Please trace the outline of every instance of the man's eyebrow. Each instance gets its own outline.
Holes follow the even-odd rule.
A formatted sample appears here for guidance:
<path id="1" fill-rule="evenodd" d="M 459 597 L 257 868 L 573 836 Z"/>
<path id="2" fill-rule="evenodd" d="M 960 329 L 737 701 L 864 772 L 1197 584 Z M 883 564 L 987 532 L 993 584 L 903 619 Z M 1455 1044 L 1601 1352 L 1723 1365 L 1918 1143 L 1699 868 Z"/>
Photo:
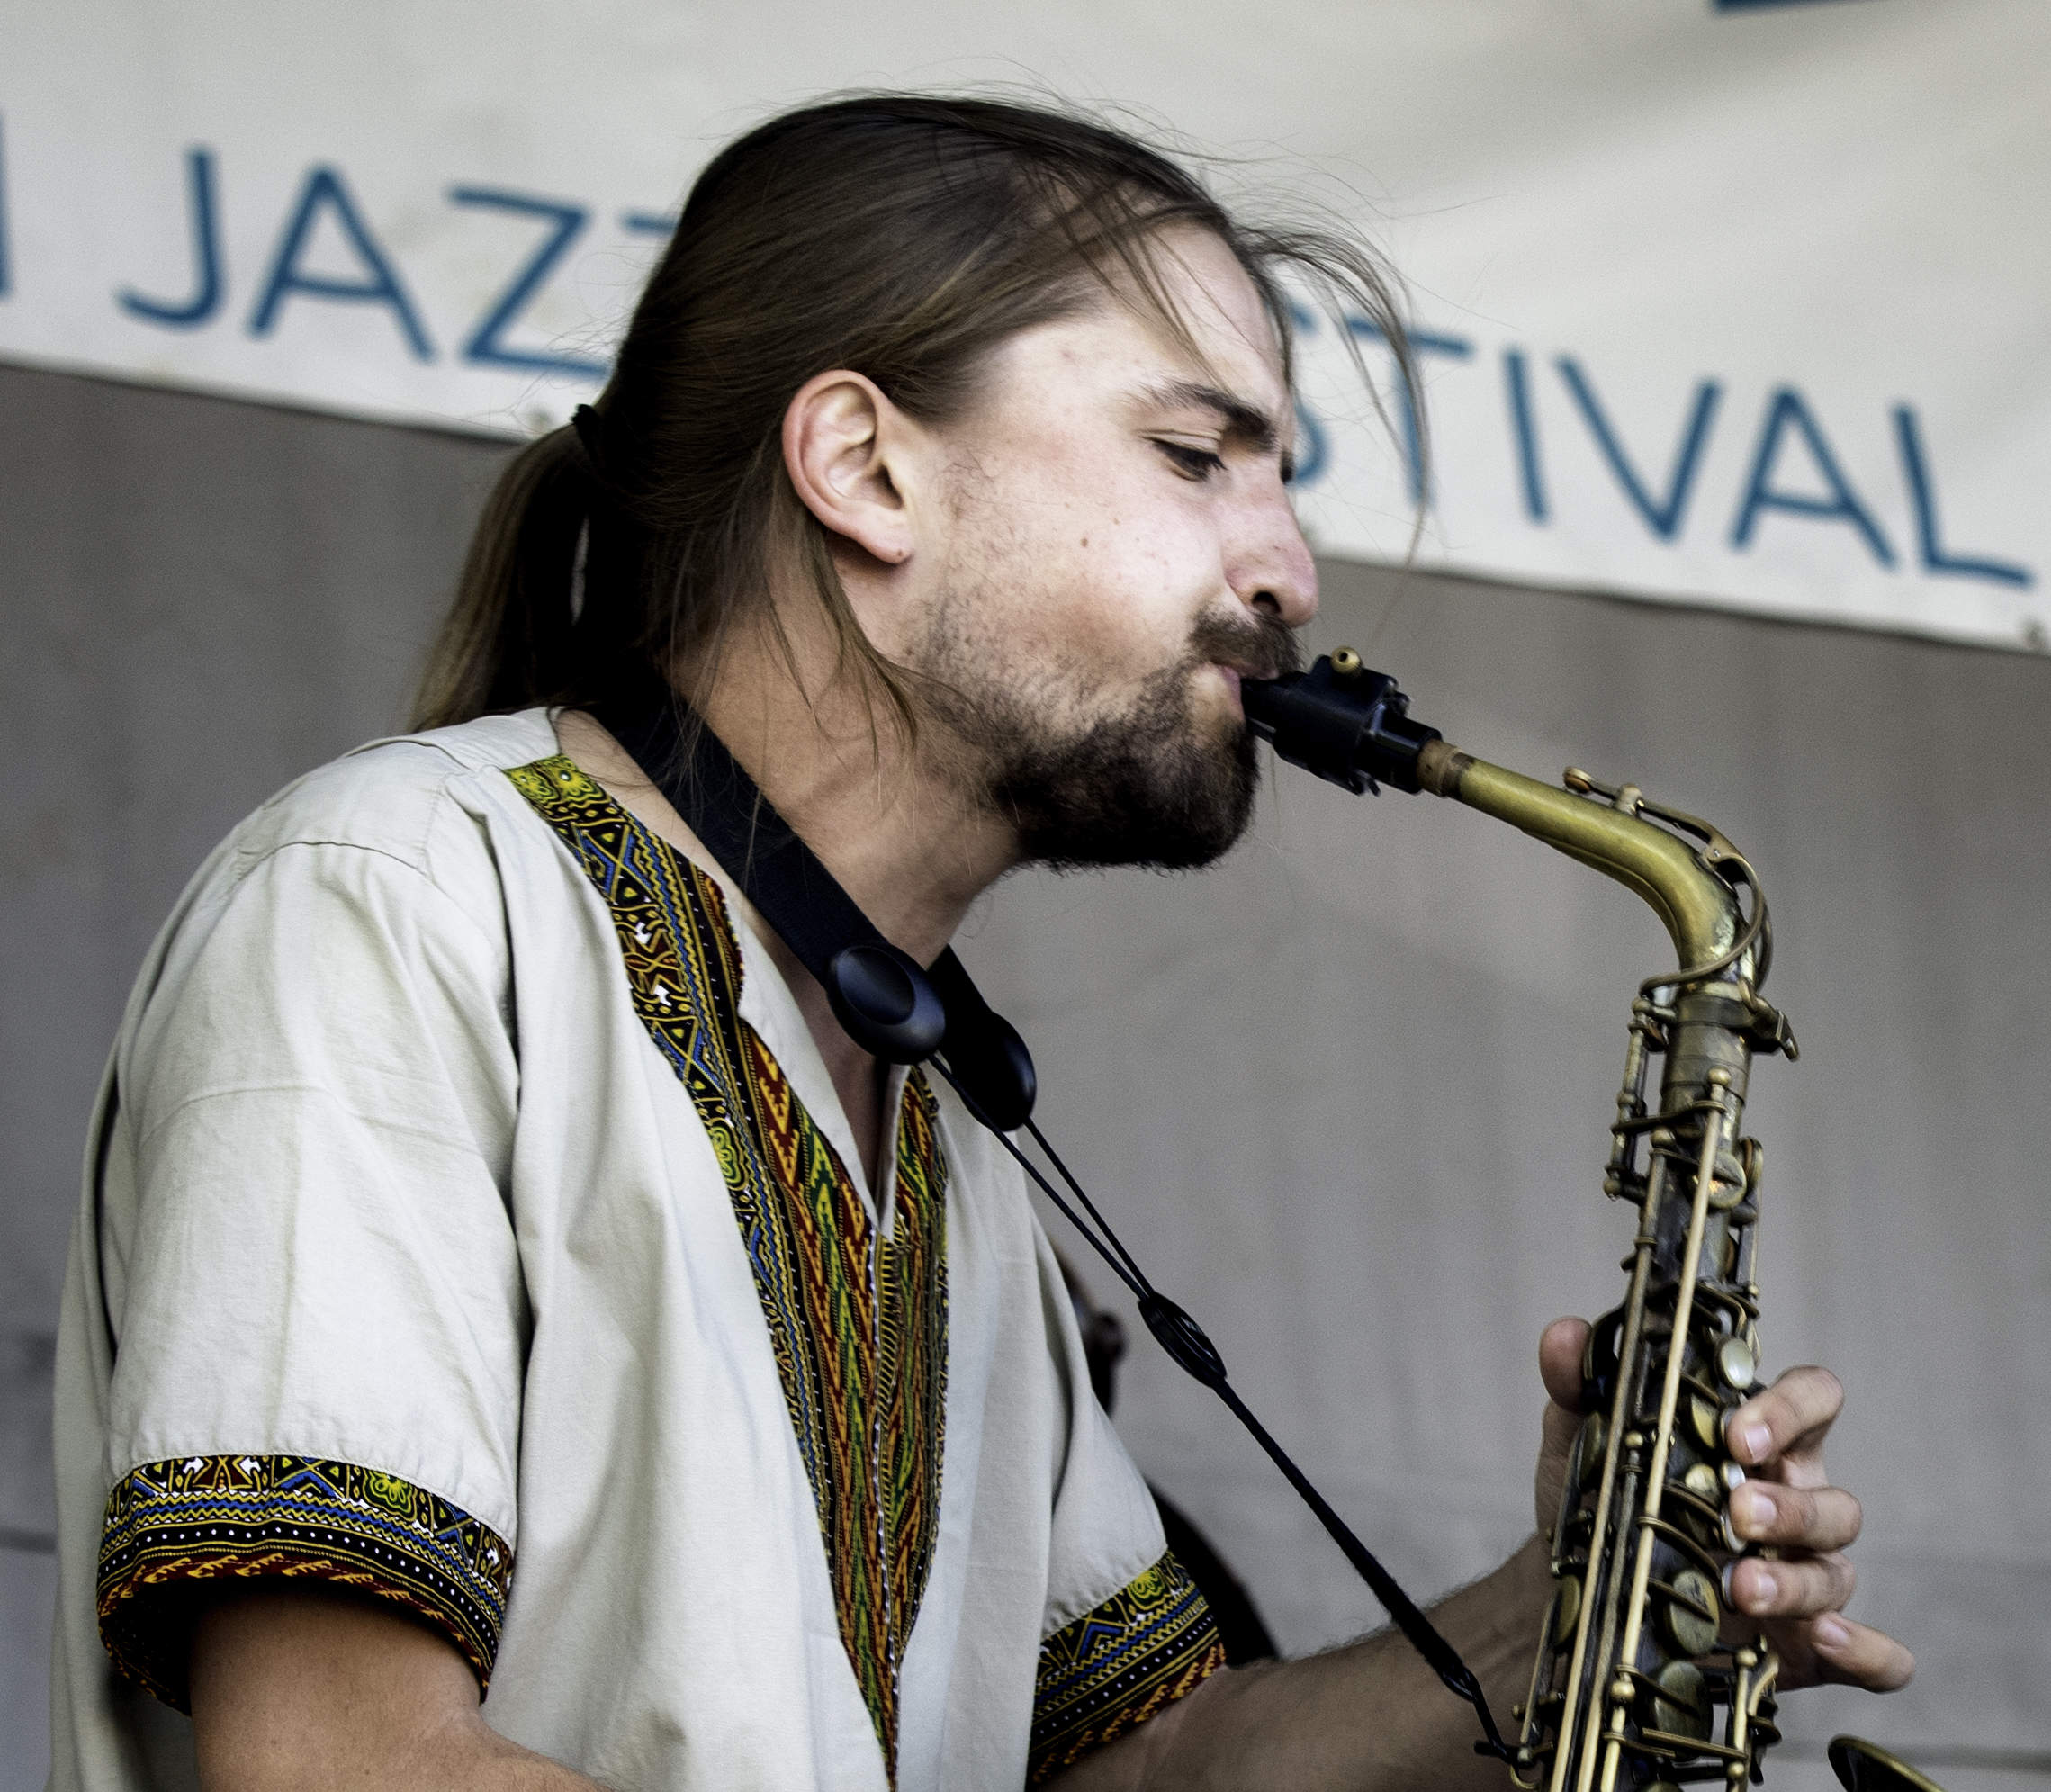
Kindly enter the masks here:
<path id="1" fill-rule="evenodd" d="M 1147 398 L 1168 409 L 1193 407 L 1209 410 L 1222 420 L 1227 436 L 1235 437 L 1255 452 L 1264 454 L 1274 449 L 1280 438 L 1275 422 L 1269 413 L 1253 402 L 1223 389 L 1195 382 L 1174 382 L 1147 388 Z"/>

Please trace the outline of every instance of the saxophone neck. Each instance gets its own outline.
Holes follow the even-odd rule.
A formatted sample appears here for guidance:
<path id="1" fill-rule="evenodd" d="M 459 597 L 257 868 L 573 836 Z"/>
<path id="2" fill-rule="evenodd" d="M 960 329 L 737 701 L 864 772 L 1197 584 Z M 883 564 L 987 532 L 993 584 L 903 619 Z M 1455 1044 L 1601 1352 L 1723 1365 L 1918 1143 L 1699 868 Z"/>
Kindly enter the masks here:
<path id="1" fill-rule="evenodd" d="M 1771 934 L 1763 895 L 1750 864 L 1714 827 L 1647 800 L 1634 785 L 1611 788 L 1570 769 L 1562 788 L 1549 787 L 1465 753 L 1408 715 L 1408 700 L 1391 676 L 1368 669 L 1354 650 L 1341 647 L 1304 671 L 1242 683 L 1247 725 L 1282 757 L 1357 794 L 1390 788 L 1451 797 L 1506 822 L 1631 888 L 1659 915 L 1678 952 L 1678 972 L 1651 980 L 1646 988 L 1670 986 L 1690 1007 L 1733 1002 L 1744 1023 L 1727 1022 L 1753 1049 L 1796 1050 L 1785 1020 L 1758 996 L 1771 959 Z M 1739 892 L 1750 890 L 1749 910 Z"/>
<path id="2" fill-rule="evenodd" d="M 1570 768 L 1560 788 L 1468 755 L 1441 738 L 1423 745 L 1417 761 L 1417 788 L 1495 816 L 1631 889 L 1654 911 L 1670 937 L 1678 958 L 1677 973 L 1652 982 L 1683 986 L 1698 996 L 1719 991 L 1743 1016 L 1734 1027 L 1753 1049 L 1797 1052 L 1785 1018 L 1758 996 L 1771 963 L 1771 933 L 1763 896 L 1750 865 L 1722 833 L 1705 822 L 1650 802 L 1634 786 L 1606 787 Z M 1739 893 L 1750 890 L 1750 914 Z"/>
<path id="3" fill-rule="evenodd" d="M 1654 910 L 1671 938 L 1683 973 L 1727 959 L 1746 929 L 1736 890 L 1679 834 L 1640 816 L 1643 800 L 1633 786 L 1592 796 L 1593 783 L 1571 772 L 1570 788 L 1556 788 L 1478 759 L 1441 740 L 1430 743 L 1418 755 L 1419 788 L 1493 815 L 1629 887 Z M 1735 857 L 1718 836 L 1722 858 Z"/>

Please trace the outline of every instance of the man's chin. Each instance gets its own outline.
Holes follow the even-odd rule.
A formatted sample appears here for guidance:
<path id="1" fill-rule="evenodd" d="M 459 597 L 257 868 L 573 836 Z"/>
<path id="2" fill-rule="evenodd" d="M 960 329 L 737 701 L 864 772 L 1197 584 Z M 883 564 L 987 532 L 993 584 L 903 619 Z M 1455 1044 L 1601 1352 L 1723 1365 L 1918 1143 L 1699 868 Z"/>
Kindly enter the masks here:
<path id="1" fill-rule="evenodd" d="M 1016 829 L 1021 860 L 1061 869 L 1131 866 L 1172 870 L 1200 869 L 1224 856 L 1247 831 L 1257 779 L 1255 743 L 1239 710 L 1236 674 L 1228 681 L 1224 655 L 1239 653 L 1230 644 L 1200 644 L 1189 657 L 1154 674 L 1122 708 L 1070 734 L 1048 726 L 1046 707 L 1024 697 L 1015 684 L 982 676 L 949 678 L 935 717 L 982 763 L 978 794 L 985 808 Z"/>
<path id="2" fill-rule="evenodd" d="M 1057 793 L 1044 788 L 1008 806 L 1019 820 L 1023 856 L 1057 870 L 1128 867 L 1165 870 L 1201 869 L 1222 858 L 1243 838 L 1251 822 L 1257 775 L 1251 741 L 1243 727 L 1235 727 L 1222 748 L 1183 753 L 1166 766 L 1156 761 L 1095 768 L 1096 777 Z"/>

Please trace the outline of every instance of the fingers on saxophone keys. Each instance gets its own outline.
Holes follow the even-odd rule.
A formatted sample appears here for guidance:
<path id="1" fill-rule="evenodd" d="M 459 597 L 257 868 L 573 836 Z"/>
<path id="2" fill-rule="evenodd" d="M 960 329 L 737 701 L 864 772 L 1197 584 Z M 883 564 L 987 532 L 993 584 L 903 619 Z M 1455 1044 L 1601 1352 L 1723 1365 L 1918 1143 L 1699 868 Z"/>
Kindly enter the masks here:
<path id="1" fill-rule="evenodd" d="M 1726 1592 L 1731 1603 L 1751 1616 L 1808 1617 L 1838 1613 L 1849 1601 L 1856 1587 L 1856 1571 L 1845 1557 L 1834 1553 L 1796 1560 L 1768 1560 L 1753 1557 L 1741 1558 L 1730 1564 L 1725 1573 Z"/>
<path id="2" fill-rule="evenodd" d="M 1793 1547 L 1820 1553 L 1848 1547 L 1859 1535 L 1863 1516 L 1860 1501 L 1849 1492 L 1838 1488 L 1801 1489 L 1778 1482 L 1753 1480 L 1732 1489 L 1728 1500 L 1732 1527 L 1742 1540 Z"/>
<path id="3" fill-rule="evenodd" d="M 1820 1441 L 1841 1409 L 1844 1398 L 1843 1385 L 1831 1371 L 1812 1365 L 1787 1370 L 1772 1386 L 1732 1410 L 1727 1422 L 1727 1440 L 1733 1457 L 1746 1466 L 1756 1466 Z"/>
<path id="4" fill-rule="evenodd" d="M 1817 1617 L 1809 1624 L 1807 1642 L 1818 1659 L 1819 1678 L 1839 1683 L 1860 1686 L 1876 1692 L 1893 1692 L 1910 1683 L 1917 1666 L 1912 1652 L 1886 1634 L 1855 1622 L 1833 1612 Z"/>

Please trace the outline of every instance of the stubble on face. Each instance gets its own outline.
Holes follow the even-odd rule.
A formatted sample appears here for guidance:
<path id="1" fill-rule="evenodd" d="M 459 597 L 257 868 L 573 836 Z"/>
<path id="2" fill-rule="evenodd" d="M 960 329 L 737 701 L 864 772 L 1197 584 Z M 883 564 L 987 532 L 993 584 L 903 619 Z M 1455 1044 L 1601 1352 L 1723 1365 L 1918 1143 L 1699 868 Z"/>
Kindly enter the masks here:
<path id="1" fill-rule="evenodd" d="M 1074 669 L 1044 668 L 1030 672 L 1005 661 L 968 621 L 974 598 L 963 592 L 940 607 L 915 669 L 929 717 L 948 733 L 963 795 L 1013 828 L 1023 860 L 1061 869 L 1131 866 L 1166 870 L 1201 868 L 1219 859 L 1242 837 L 1251 819 L 1258 773 L 1252 734 L 1237 716 L 1200 715 L 1198 684 L 1210 665 L 1231 664 L 1255 677 L 1273 677 L 1301 666 L 1296 634 L 1278 618 L 1252 611 L 1207 613 L 1194 626 L 1180 657 L 1143 678 L 1128 699 L 1109 707 L 1093 702 Z"/>

